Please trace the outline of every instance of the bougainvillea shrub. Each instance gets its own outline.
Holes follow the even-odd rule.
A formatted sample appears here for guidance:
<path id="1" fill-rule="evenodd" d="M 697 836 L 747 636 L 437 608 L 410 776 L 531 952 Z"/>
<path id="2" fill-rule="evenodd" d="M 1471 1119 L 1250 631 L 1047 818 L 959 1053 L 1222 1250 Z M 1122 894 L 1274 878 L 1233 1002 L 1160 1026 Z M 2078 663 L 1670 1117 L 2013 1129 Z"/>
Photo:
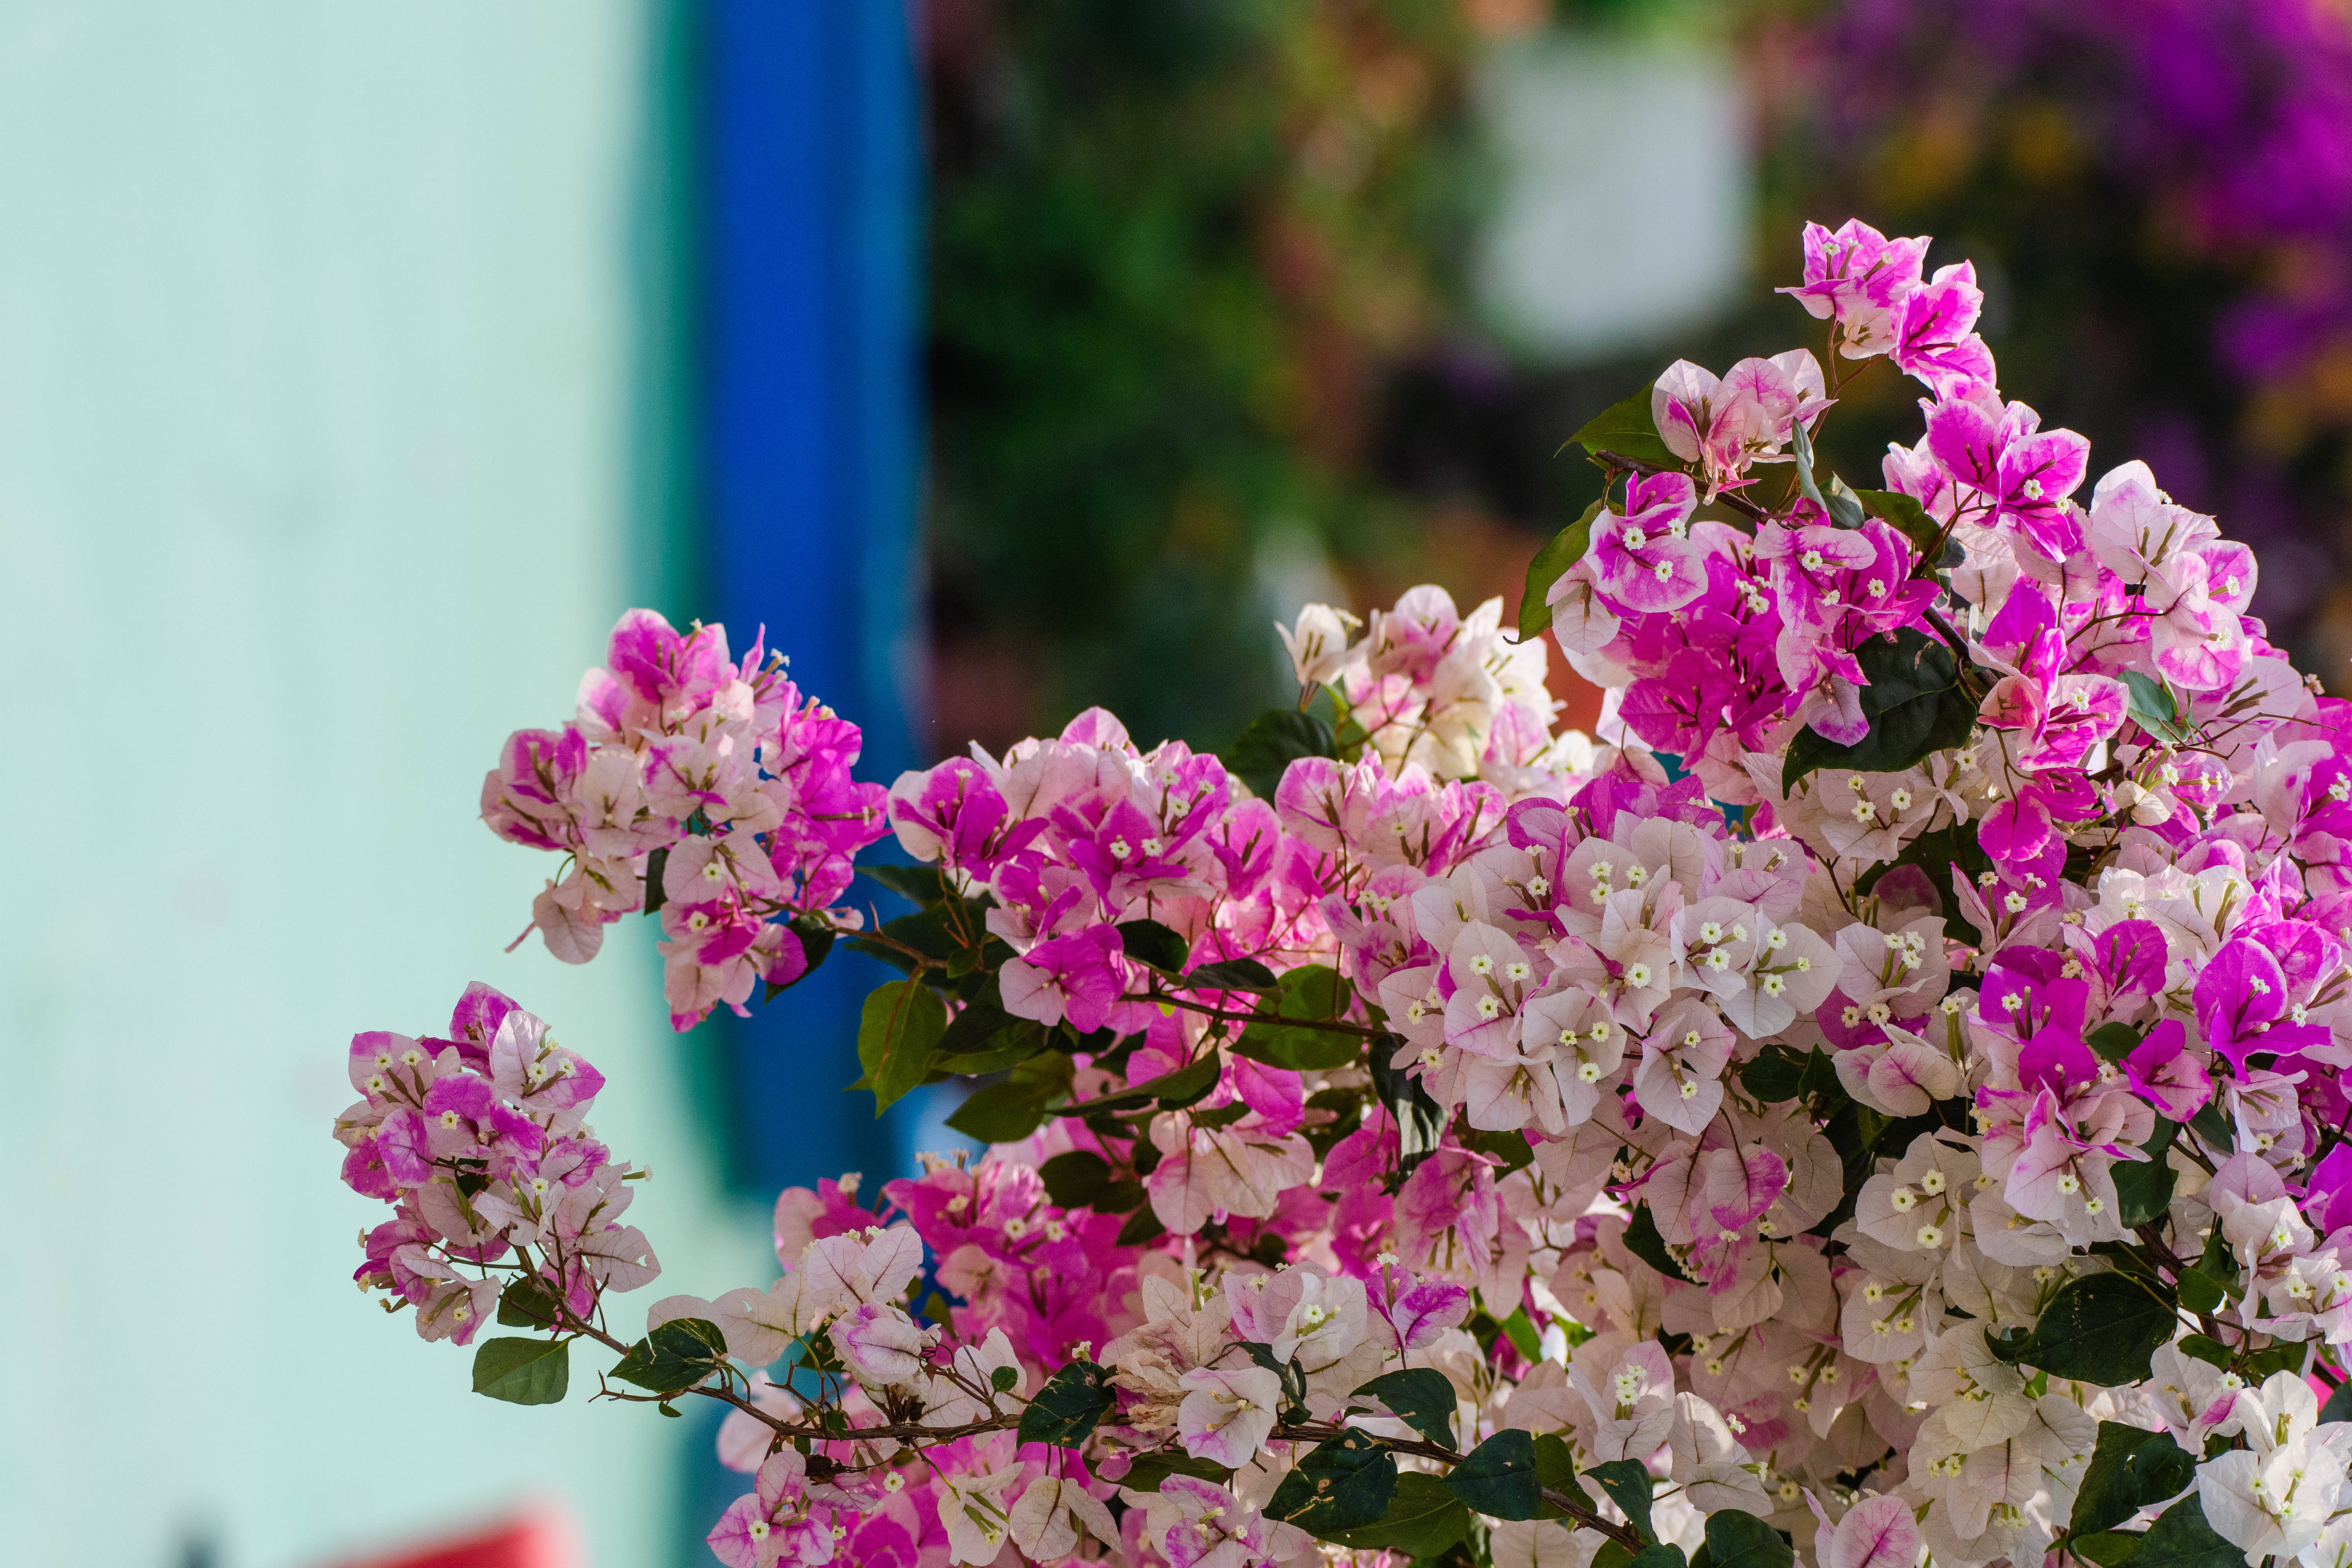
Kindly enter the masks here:
<path id="1" fill-rule="evenodd" d="M 2341 1347 L 2351 1339 L 2352 736 L 2247 614 L 2257 563 L 2133 461 L 2095 474 L 2085 441 L 2000 395 L 1966 263 L 1922 275 L 1926 239 L 1807 229 L 1801 305 L 1821 346 L 1711 370 L 1680 362 L 1577 433 L 1609 489 L 1532 563 L 1517 618 L 1423 587 L 1365 619 L 1315 605 L 1283 629 L 1300 693 L 1217 756 L 1136 741 L 1101 710 L 1047 737 L 879 783 L 856 779 L 859 732 L 717 628 L 626 616 L 562 729 L 517 733 L 484 784 L 483 817 L 499 836 L 562 857 L 525 931 L 580 963 L 633 910 L 657 919 L 676 1026 L 790 985 L 845 944 L 902 971 L 866 1001 L 857 1051 L 877 1107 L 949 1077 L 976 1083 L 950 1123 L 989 1147 L 878 1183 L 847 1174 L 776 1201 L 776 1278 L 624 1308 L 659 1266 L 626 1213 L 635 1180 L 584 1121 L 604 1079 L 511 999 L 475 984 L 441 1036 L 356 1036 L 343 1178 L 390 1206 L 357 1276 L 429 1337 L 472 1347 L 476 1391 L 522 1404 L 564 1398 L 575 1354 L 597 1354 L 597 1398 L 730 1405 L 718 1445 L 746 1487 L 708 1536 L 726 1564 L 1115 1563 L 1204 1568 L 1314 1563 L 1878 1568 L 2079 1560 L 2106 1568 L 2340 1567 L 2352 1542 Z M 1923 422 L 1864 487 L 1815 465 L 1813 437 L 1851 378 L 1912 377 Z M 1553 732 L 1546 636 L 1610 696 L 1597 736 Z M 852 891 L 860 869 L 918 910 L 873 927 Z M 855 866 L 888 832 L 918 865 Z"/>

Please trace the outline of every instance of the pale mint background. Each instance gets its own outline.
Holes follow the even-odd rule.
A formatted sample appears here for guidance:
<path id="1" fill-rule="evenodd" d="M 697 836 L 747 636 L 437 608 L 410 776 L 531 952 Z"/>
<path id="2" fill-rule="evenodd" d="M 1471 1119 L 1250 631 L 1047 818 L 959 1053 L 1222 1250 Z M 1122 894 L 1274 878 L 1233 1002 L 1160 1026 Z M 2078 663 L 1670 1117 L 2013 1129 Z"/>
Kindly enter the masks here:
<path id="1" fill-rule="evenodd" d="M 610 1075 L 598 1131 L 656 1173 L 635 1207 L 667 1271 L 626 1303 L 625 1327 L 658 1295 L 769 1279 L 761 1215 L 722 1206 L 711 1141 L 695 1135 L 691 1052 L 662 1024 L 649 931 L 632 925 L 586 970 L 500 949 L 522 924 L 545 860 L 493 840 L 473 818 L 480 776 L 509 727 L 556 721 L 621 608 L 655 597 L 677 370 L 667 357 L 662 31 L 642 3 L 299 0 L 0 3 L 0 638 L 13 715 L 0 797 L 8 828 L 0 954 L 0 1561 L 25 1565 L 175 1566 L 191 1531 L 212 1537 L 219 1568 L 293 1568 L 484 1519 L 534 1491 L 571 1499 L 602 1565 L 677 1562 L 677 1485 L 692 1425 L 613 1405 L 517 1410 L 469 1393 L 467 1352 L 422 1343 L 350 1287 L 356 1232 L 384 1212 L 339 1186 L 328 1122 L 350 1099 L 341 1058 L 354 1028 L 437 1029 L 463 983 L 479 977 L 517 994 Z"/>

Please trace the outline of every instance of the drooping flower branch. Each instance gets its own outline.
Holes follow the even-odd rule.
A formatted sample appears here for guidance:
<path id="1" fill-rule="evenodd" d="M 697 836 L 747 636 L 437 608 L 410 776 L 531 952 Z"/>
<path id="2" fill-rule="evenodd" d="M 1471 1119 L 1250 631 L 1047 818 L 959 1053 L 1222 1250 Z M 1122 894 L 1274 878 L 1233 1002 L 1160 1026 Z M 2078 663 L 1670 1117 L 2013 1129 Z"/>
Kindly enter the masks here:
<path id="1" fill-rule="evenodd" d="M 709 628 L 625 618 L 566 731 L 517 735 L 484 791 L 494 829 L 572 858 L 534 913 L 558 955 L 583 960 L 620 911 L 658 904 L 678 1025 L 821 963 L 836 937 L 902 972 L 867 1000 L 857 1050 L 878 1106 L 946 1077 L 977 1080 L 951 1124 L 992 1147 L 863 1194 L 855 1176 L 779 1198 L 774 1282 L 655 1302 L 640 1339 L 614 1331 L 604 1296 L 652 1279 L 651 1249 L 618 1220 L 629 1180 L 581 1122 L 600 1079 L 503 996 L 469 990 L 445 1040 L 359 1036 L 345 1179 L 395 1206 L 359 1276 L 432 1336 L 473 1342 L 488 1315 L 528 1332 L 478 1342 L 476 1388 L 525 1402 L 562 1396 L 581 1339 L 615 1354 L 604 1394 L 728 1402 L 720 1456 L 754 1480 L 709 1537 L 724 1563 L 1469 1563 L 1876 1568 L 2037 1562 L 2342 1564 L 2352 1547 L 2352 1399 L 2335 1396 L 2352 1330 L 2352 735 L 2248 616 L 2255 562 L 2128 462 L 2090 485 L 2087 444 L 1998 395 L 1971 274 L 1860 225 L 1808 229 L 1801 300 L 1827 342 L 1713 374 L 1680 363 L 1577 434 L 1609 480 L 1602 500 L 1537 557 L 1516 625 L 1424 587 L 1367 620 L 1313 605 L 1284 630 L 1301 695 L 1218 756 L 1136 745 L 1111 715 L 871 786 L 850 781 L 857 734 Z M 1924 435 L 1862 489 L 1817 467 L 1813 437 L 1847 381 L 1885 361 L 1926 387 Z M 868 931 L 844 907 L 852 856 L 887 826 L 919 866 L 865 869 L 917 910 Z M 1609 694 L 1598 737 L 1552 733 L 1543 632 Z"/>

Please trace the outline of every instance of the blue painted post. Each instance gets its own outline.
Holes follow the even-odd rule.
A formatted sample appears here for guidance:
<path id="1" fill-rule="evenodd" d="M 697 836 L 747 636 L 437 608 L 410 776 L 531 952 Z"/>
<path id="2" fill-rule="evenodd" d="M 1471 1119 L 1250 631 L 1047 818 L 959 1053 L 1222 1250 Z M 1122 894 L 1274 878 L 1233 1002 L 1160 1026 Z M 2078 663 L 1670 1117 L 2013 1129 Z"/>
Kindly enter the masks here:
<path id="1" fill-rule="evenodd" d="M 920 455 L 918 341 L 921 177 L 916 71 L 907 5 L 887 0 L 711 0 L 709 38 L 709 569 L 719 612 L 740 647 L 761 623 L 800 685 L 864 727 L 863 778 L 886 784 L 913 763 L 921 630 L 917 511 Z M 839 1092 L 859 1072 L 853 1047 L 863 995 L 893 973 L 875 961 L 839 952 L 818 974 L 728 1028 L 744 1178 L 760 1194 L 846 1170 L 865 1170 L 873 1184 L 900 1173 L 898 1121 L 916 1114 L 910 1102 L 877 1128 L 867 1102 Z"/>

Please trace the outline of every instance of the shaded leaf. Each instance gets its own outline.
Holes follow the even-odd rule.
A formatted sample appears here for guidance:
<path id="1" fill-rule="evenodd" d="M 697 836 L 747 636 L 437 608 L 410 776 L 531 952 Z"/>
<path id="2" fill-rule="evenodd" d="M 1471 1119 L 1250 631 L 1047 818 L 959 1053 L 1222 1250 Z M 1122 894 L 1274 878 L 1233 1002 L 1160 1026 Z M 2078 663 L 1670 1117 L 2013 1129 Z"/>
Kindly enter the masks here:
<path id="1" fill-rule="evenodd" d="M 2317 1421 L 2322 1424 L 2352 1420 L 2352 1378 L 2347 1378 L 2346 1382 L 2337 1384 L 2320 1407 Z"/>
<path id="2" fill-rule="evenodd" d="M 1669 1250 L 1646 1204 L 1639 1204 L 1634 1208 L 1622 1238 L 1627 1249 L 1666 1278 L 1695 1283 Z"/>
<path id="3" fill-rule="evenodd" d="M 857 1056 L 874 1094 L 877 1118 L 887 1107 L 922 1083 L 929 1069 L 933 1050 L 948 1027 L 945 1003 L 927 985 L 912 978 L 883 984 L 867 996 L 863 1007 L 857 1042 Z"/>
<path id="4" fill-rule="evenodd" d="M 1944 531 L 1916 498 L 1899 491 L 1863 489 L 1852 492 L 1865 511 L 1899 530 L 1922 557 L 1937 549 L 1937 542 Z M 1931 566 L 1947 567 L 1959 564 L 1966 555 L 1955 541 L 1946 540 Z"/>
<path id="5" fill-rule="evenodd" d="M 2193 743 L 2194 736 L 2182 720 L 2178 701 L 2166 684 L 2136 669 L 2121 675 L 2127 689 L 2127 710 L 2129 717 L 2150 734 L 2168 746 L 2178 747 Z"/>
<path id="6" fill-rule="evenodd" d="M 2080 1485 L 2068 1523 L 2070 1533 L 2080 1536 L 2105 1531 L 2130 1519 L 2140 1508 L 2178 1494 L 2194 1479 L 2195 1461 L 2166 1434 L 2102 1420 L 2089 1466 Z"/>
<path id="7" fill-rule="evenodd" d="M 1221 1485 L 1228 1481 L 1233 1472 L 1206 1459 L 1195 1458 L 1178 1447 L 1146 1453 L 1137 1458 L 1118 1484 L 1134 1491 L 1157 1492 L 1162 1481 L 1171 1475 L 1183 1474 Z"/>
<path id="8" fill-rule="evenodd" d="M 1369 1052 L 1370 1073 L 1376 1094 L 1398 1124 L 1400 1135 L 1399 1174 L 1408 1174 L 1436 1150 L 1445 1123 L 1445 1112 L 1403 1068 L 1393 1065 L 1393 1057 L 1403 1042 L 1399 1037 L 1384 1035 L 1374 1037 Z"/>
<path id="9" fill-rule="evenodd" d="M 1714 1568 L 1790 1568 L 1795 1557 L 1791 1545 L 1767 1521 L 1737 1510 L 1723 1510 L 1708 1515 L 1705 1526 L 1705 1549 Z"/>
<path id="10" fill-rule="evenodd" d="M 503 1337 L 484 1341 L 478 1349 L 473 1367 L 473 1388 L 476 1393 L 520 1405 L 559 1403 L 568 1391 L 568 1341 Z"/>
<path id="11" fill-rule="evenodd" d="M 1105 1368 L 1083 1360 L 1074 1361 L 1054 1374 L 1023 1411 L 1017 1433 L 1021 1443 L 1042 1442 L 1072 1448 L 1081 1445 L 1116 1402 Z"/>
<path id="12" fill-rule="evenodd" d="M 1329 1540 L 1355 1550 L 1389 1550 L 1416 1561 L 1434 1558 L 1465 1537 L 1471 1522 L 1469 1510 L 1437 1476 L 1414 1472 L 1399 1475 L 1388 1510 L 1376 1523 L 1332 1534 Z"/>
<path id="13" fill-rule="evenodd" d="M 1126 956 L 1170 975 L 1181 973 L 1190 957 L 1190 944 L 1179 933 L 1157 920 L 1140 919 L 1119 922 L 1117 927 Z"/>
<path id="14" fill-rule="evenodd" d="M 1295 1070 L 1326 1069 L 1352 1064 L 1363 1047 L 1361 1036 L 1341 1031 L 1297 1026 L 1284 1021 L 1337 1022 L 1353 999 L 1353 989 L 1330 965 L 1312 963 L 1283 973 L 1276 993 L 1256 1004 L 1253 1018 L 1233 1047 L 1235 1053 L 1270 1065 Z"/>
<path id="15" fill-rule="evenodd" d="M 1475 1511 L 1500 1520 L 1528 1520 L 1537 1518 L 1542 1507 L 1541 1484 L 1537 1473 L 1532 1434 L 1515 1428 L 1499 1432 L 1478 1446 L 1447 1474 L 1447 1487 Z"/>
<path id="16" fill-rule="evenodd" d="M 1252 721 L 1223 756 L 1227 769 L 1260 798 L 1271 801 L 1289 763 L 1302 756 L 1338 757 L 1338 744 L 1330 726 L 1319 716 L 1295 709 L 1276 709 L 1266 711 Z"/>
<path id="17" fill-rule="evenodd" d="M 857 873 L 921 907 L 938 903 L 950 895 L 939 865 L 911 865 L 875 864 L 856 866 Z"/>
<path id="18" fill-rule="evenodd" d="M 1388 1372 L 1354 1389 L 1354 1395 L 1375 1399 L 1391 1413 L 1433 1443 L 1449 1447 L 1454 1444 L 1453 1420 L 1458 1398 L 1452 1382 L 1444 1373 L 1429 1367 Z"/>
<path id="19" fill-rule="evenodd" d="M 1053 1033 L 1034 1019 L 1011 1019 L 981 1039 L 977 1047 L 970 1051 L 949 1051 L 949 1039 L 945 1036 L 932 1057 L 932 1070 L 967 1076 L 980 1076 L 1014 1067 L 1049 1048 Z M 950 1026 L 949 1036 L 953 1037 L 961 1016 Z"/>
<path id="20" fill-rule="evenodd" d="M 1068 1151 L 1045 1161 L 1039 1172 L 1049 1196 L 1055 1205 L 1064 1208 L 1082 1207 L 1108 1186 L 1110 1167 L 1101 1155 L 1090 1151 Z"/>
<path id="21" fill-rule="evenodd" d="M 947 1126 L 989 1143 L 1014 1142 L 1030 1135 L 1045 1120 L 1050 1101 L 1067 1090 L 1073 1072 L 1072 1059 L 1058 1050 L 1037 1054 L 1014 1067 L 1005 1080 L 976 1090 L 946 1121 Z"/>
<path id="22" fill-rule="evenodd" d="M 701 1319 L 678 1319 L 661 1325 L 630 1348 L 611 1375 L 656 1393 L 670 1393 L 692 1387 L 715 1372 L 724 1360 L 727 1352 L 724 1334 L 715 1324 Z"/>
<path id="23" fill-rule="evenodd" d="M 498 1321 L 501 1326 L 551 1329 L 563 1320 L 561 1301 L 542 1276 L 522 1275 L 509 1283 L 500 1294 Z"/>
<path id="24" fill-rule="evenodd" d="M 1265 992 L 1277 989 L 1279 983 L 1273 972 L 1256 959 L 1238 958 L 1202 965 L 1184 977 L 1183 984 L 1190 989 Z"/>
<path id="25" fill-rule="evenodd" d="M 1378 1523 L 1391 1508 L 1399 1476 L 1393 1454 L 1361 1431 L 1350 1430 L 1339 1437 L 1321 1444 L 1299 1458 L 1296 1468 L 1283 1479 L 1266 1505 L 1266 1512 L 1322 1538 Z"/>
<path id="26" fill-rule="evenodd" d="M 2175 1190 L 2178 1173 L 2165 1157 L 2178 1131 L 2178 1124 L 2159 1115 L 2156 1119 L 2155 1132 L 2143 1147 L 2150 1157 L 2146 1163 L 2117 1162 L 2111 1170 L 2118 1195 L 2118 1220 L 2127 1230 L 2154 1222 L 2165 1215 Z"/>
<path id="27" fill-rule="evenodd" d="M 2178 1324 L 2173 1303 L 2152 1283 L 2114 1271 L 2074 1278 L 2060 1288 L 2019 1352 L 2019 1360 L 2056 1376 L 2110 1387 L 2138 1382 L 2150 1376 L 2152 1352 L 2170 1339 Z"/>
<path id="28" fill-rule="evenodd" d="M 2192 1492 L 2166 1510 L 2145 1533 L 2136 1554 L 2130 1559 L 2131 1568 L 2242 1568 L 2247 1560 L 2245 1552 L 2217 1534 L 2205 1517 L 2199 1496 Z"/>
<path id="29" fill-rule="evenodd" d="M 1565 527 L 1537 552 L 1527 568 L 1522 601 L 1518 611 L 1517 641 L 1523 643 L 1539 637 L 1551 626 L 1552 615 L 1548 600 L 1551 588 L 1562 575 L 1582 560 L 1590 546 L 1592 526 L 1606 502 L 1604 498 L 1593 500 L 1578 520 Z"/>
<path id="30" fill-rule="evenodd" d="M 1935 752 L 1966 744 L 1974 728 L 1979 704 L 1960 687 L 1958 662 L 1949 646 L 1915 627 L 1904 627 L 1891 642 L 1880 637 L 1868 638 L 1854 654 L 1866 679 L 1858 700 L 1871 727 L 1861 742 L 1842 745 L 1809 727 L 1796 735 L 1784 760 L 1782 785 L 1785 794 L 1817 768 L 1834 767 L 1867 772 L 1900 772 Z"/>
<path id="31" fill-rule="evenodd" d="M 1645 1542 L 1654 1542 L 1655 1534 L 1651 1520 L 1653 1491 L 1652 1476 L 1639 1460 L 1620 1459 L 1591 1467 L 1582 1475 L 1598 1483 L 1612 1501 L 1615 1502 Z"/>
<path id="32" fill-rule="evenodd" d="M 1653 383 L 1645 383 L 1636 391 L 1598 414 L 1570 437 L 1570 443 L 1583 447 L 1593 456 L 1606 450 L 1643 462 L 1678 470 L 1684 465 L 1659 436 L 1652 412 Z"/>
<path id="33" fill-rule="evenodd" d="M 2070 1539 L 2066 1545 L 2075 1556 L 2105 1568 L 2131 1568 L 2144 1540 L 2144 1532 L 2133 1531 L 2103 1531 Z"/>

